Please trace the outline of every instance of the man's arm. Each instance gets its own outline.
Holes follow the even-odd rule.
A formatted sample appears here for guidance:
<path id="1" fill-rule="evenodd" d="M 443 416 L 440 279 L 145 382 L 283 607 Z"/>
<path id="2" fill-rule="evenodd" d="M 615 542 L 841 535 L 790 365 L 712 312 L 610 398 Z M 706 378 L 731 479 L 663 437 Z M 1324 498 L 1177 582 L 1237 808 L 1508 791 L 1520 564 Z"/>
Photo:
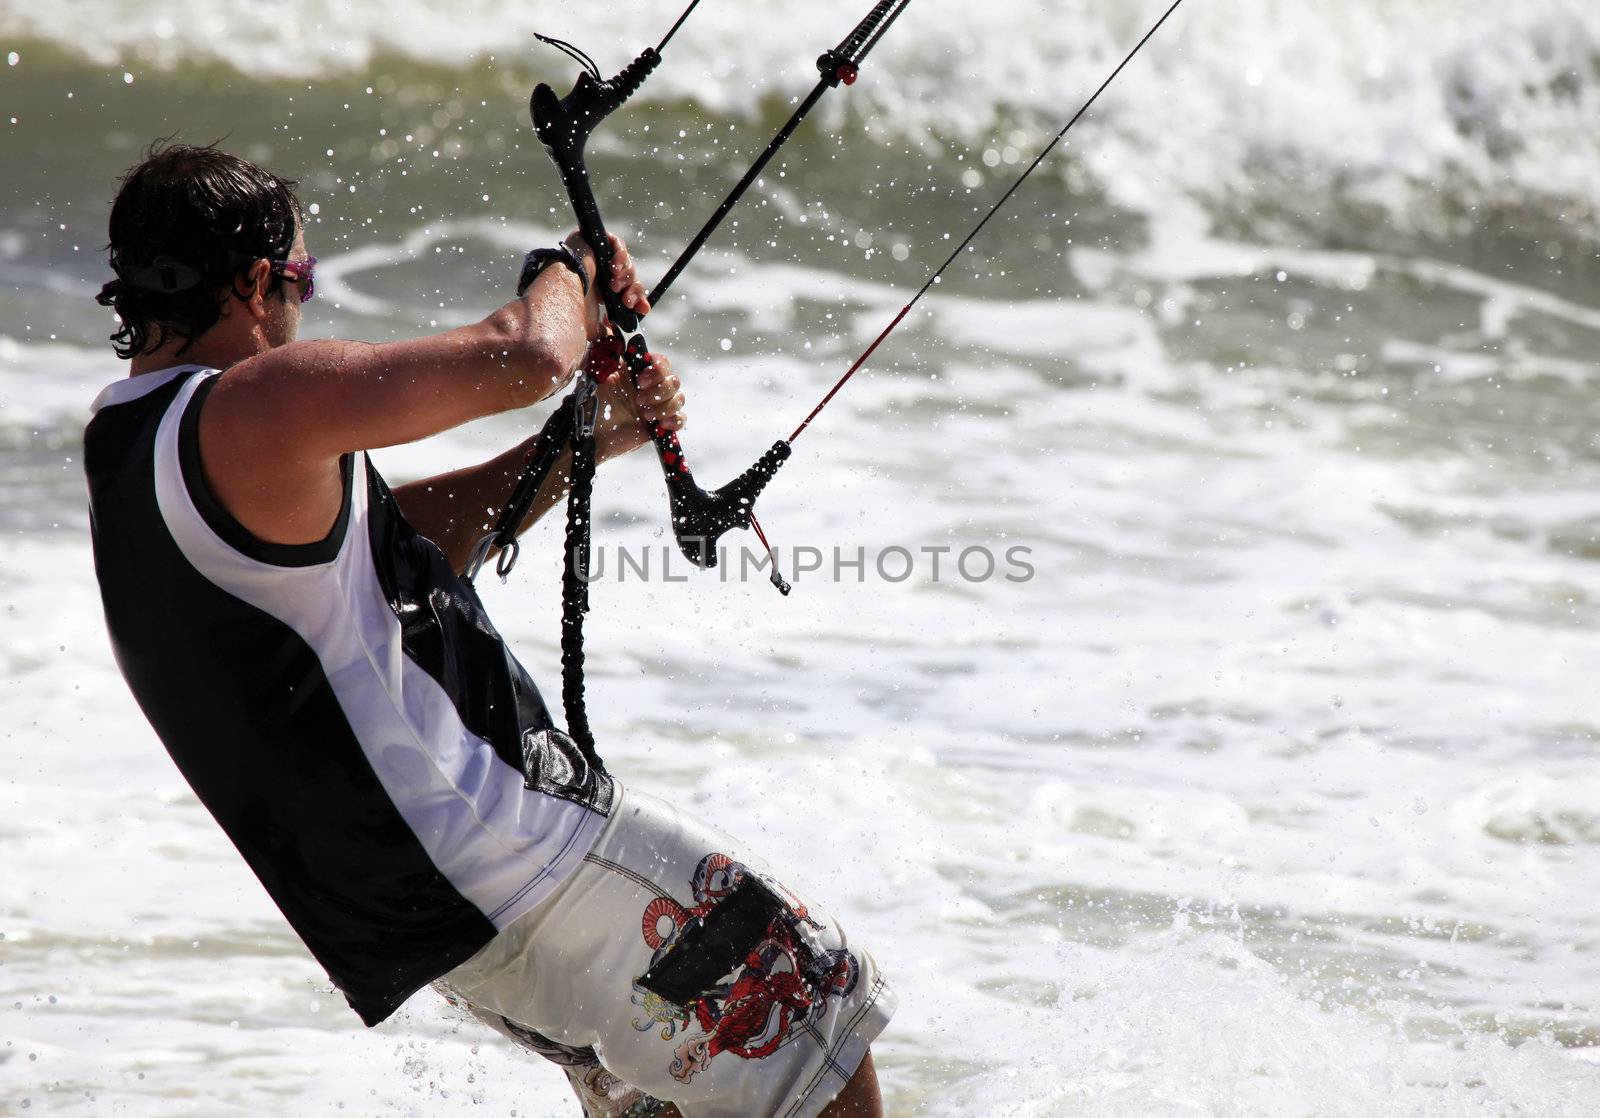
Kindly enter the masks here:
<path id="1" fill-rule="evenodd" d="M 338 461 L 347 452 L 411 442 L 483 416 L 532 404 L 555 393 L 568 381 L 603 319 L 595 284 L 585 298 L 582 281 L 566 268 L 552 267 L 544 270 L 522 296 L 475 324 L 428 337 L 382 345 L 330 340 L 287 344 L 244 359 L 221 374 L 200 415 L 200 453 L 207 482 L 222 505 L 256 537 L 270 543 L 303 544 L 323 538 L 335 520 L 343 496 Z M 618 250 L 612 284 L 626 278 L 630 300 L 642 300 L 626 250 Z M 582 251 L 588 268 L 593 268 L 592 254 Z"/>
<path id="2" fill-rule="evenodd" d="M 471 553 L 510 496 L 523 465 L 537 436 L 484 463 L 409 483 L 393 491 L 409 523 L 439 547 L 457 572 L 464 570 Z M 680 430 L 686 422 L 685 403 L 679 380 L 665 356 L 653 355 L 651 368 L 641 374 L 635 389 L 608 346 L 598 345 L 592 349 L 584 370 L 600 379 L 601 418 L 596 429 L 598 461 L 607 461 L 649 442 L 648 424 L 659 422 L 669 430 Z M 553 507 L 566 492 L 570 453 L 561 456 L 545 479 L 526 518 L 517 529 L 519 535 Z"/>

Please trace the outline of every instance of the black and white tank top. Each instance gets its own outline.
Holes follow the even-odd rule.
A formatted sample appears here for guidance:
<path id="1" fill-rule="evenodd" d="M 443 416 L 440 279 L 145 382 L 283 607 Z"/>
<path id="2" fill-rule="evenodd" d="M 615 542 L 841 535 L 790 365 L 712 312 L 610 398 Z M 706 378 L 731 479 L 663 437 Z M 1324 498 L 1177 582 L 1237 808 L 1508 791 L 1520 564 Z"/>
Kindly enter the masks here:
<path id="1" fill-rule="evenodd" d="M 114 652 L 134 695 L 184 776 L 253 869 L 287 919 L 367 1024 L 384 1019 L 418 988 L 469 958 L 502 928 L 549 894 L 596 841 L 611 803 L 612 784 L 552 727 L 539 692 L 491 624 L 473 590 L 454 573 L 439 550 L 407 524 L 383 480 L 359 452 L 342 461 L 346 491 L 336 525 L 320 543 L 276 546 L 255 539 L 211 498 L 201 473 L 196 422 L 217 370 L 185 365 L 119 381 L 100 394 L 84 439 L 95 561 Z"/>

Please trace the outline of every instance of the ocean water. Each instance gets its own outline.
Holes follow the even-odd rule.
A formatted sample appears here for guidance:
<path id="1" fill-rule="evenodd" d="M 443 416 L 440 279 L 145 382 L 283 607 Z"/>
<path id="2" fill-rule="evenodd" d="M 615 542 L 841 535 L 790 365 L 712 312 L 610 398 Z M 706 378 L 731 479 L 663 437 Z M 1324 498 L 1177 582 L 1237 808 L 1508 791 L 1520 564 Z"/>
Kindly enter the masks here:
<path id="1" fill-rule="evenodd" d="M 596 489 L 603 575 L 590 622 L 590 713 L 613 769 L 718 821 L 836 912 L 896 978 L 904 1008 L 875 1048 L 891 1115 L 1594 1115 L 1600 1102 L 1600 188 L 1600 8 L 1575 2 L 1188 1 L 1010 208 L 804 437 L 761 506 L 797 590 L 781 599 L 760 576 L 663 570 L 666 500 L 652 460 L 608 465 Z M 677 15 L 661 0 L 593 8 L 420 0 L 263 6 L 87 0 L 44 6 L 0 0 L 0 832 L 0 1114 L 573 1114 L 560 1076 L 422 995 L 376 1031 L 349 1014 L 167 760 L 121 684 L 100 623 L 77 453 L 90 399 L 124 371 L 106 347 L 104 220 L 116 177 L 156 135 L 215 140 L 301 180 L 320 281 L 304 333 L 386 339 L 471 320 L 504 299 L 520 251 L 565 231 L 565 203 L 525 120 L 530 83 L 572 77 L 534 29 L 574 40 L 614 71 Z M 1115 0 L 984 6 L 917 0 L 849 89 L 833 93 L 647 325 L 686 379 L 692 418 L 684 439 L 704 480 L 721 481 L 787 432 L 1162 9 Z M 653 278 L 815 78 L 810 61 L 860 17 L 855 5 L 705 2 L 643 92 L 595 143 L 603 202 Z M 555 695 L 559 533 L 532 531 L 512 579 L 484 585 L 495 619 Z M 503 416 L 378 458 L 392 480 L 484 458 L 533 429 L 538 415 Z"/>

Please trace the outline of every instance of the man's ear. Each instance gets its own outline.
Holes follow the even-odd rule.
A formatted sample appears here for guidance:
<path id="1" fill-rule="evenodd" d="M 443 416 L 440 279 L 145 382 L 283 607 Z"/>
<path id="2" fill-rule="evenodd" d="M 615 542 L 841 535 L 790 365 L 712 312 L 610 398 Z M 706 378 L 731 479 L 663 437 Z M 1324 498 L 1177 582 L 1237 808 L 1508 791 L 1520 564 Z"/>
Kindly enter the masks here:
<path id="1" fill-rule="evenodd" d="M 244 300 L 252 315 L 262 319 L 266 313 L 266 298 L 272 280 L 271 265 L 266 259 L 258 259 L 246 274 L 246 289 L 249 293 L 248 297 Z"/>

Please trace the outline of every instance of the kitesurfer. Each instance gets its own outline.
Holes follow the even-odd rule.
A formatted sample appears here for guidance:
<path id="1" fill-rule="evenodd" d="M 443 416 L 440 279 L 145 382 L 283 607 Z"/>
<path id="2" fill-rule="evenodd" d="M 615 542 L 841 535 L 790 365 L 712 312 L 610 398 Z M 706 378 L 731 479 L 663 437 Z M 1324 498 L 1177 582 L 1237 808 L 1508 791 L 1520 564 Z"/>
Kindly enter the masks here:
<path id="1" fill-rule="evenodd" d="M 868 1116 L 882 1113 L 869 1048 L 894 1006 L 876 963 L 827 916 L 761 872 L 734 841 L 667 804 L 621 784 L 555 726 L 532 680 L 512 655 L 460 572 L 530 450 L 525 443 L 480 464 L 389 489 L 365 454 L 551 397 L 579 371 L 602 378 L 597 456 L 611 459 L 648 442 L 647 424 L 681 427 L 685 404 L 678 378 L 660 356 L 632 386 L 605 345 L 601 282 L 641 313 L 649 303 L 620 241 L 612 275 L 595 277 L 593 255 L 579 236 L 528 255 L 517 298 L 472 325 L 401 342 L 295 341 L 316 277 L 292 183 L 213 147 L 158 146 L 124 177 L 109 216 L 112 279 L 98 296 L 121 320 L 112 340 L 131 372 L 101 392 L 84 439 L 95 559 L 112 646 L 135 698 L 189 783 L 363 1022 L 373 1026 L 428 983 L 503 1034 L 564 1066 L 589 1116 Z M 527 522 L 560 498 L 558 466 Z"/>

